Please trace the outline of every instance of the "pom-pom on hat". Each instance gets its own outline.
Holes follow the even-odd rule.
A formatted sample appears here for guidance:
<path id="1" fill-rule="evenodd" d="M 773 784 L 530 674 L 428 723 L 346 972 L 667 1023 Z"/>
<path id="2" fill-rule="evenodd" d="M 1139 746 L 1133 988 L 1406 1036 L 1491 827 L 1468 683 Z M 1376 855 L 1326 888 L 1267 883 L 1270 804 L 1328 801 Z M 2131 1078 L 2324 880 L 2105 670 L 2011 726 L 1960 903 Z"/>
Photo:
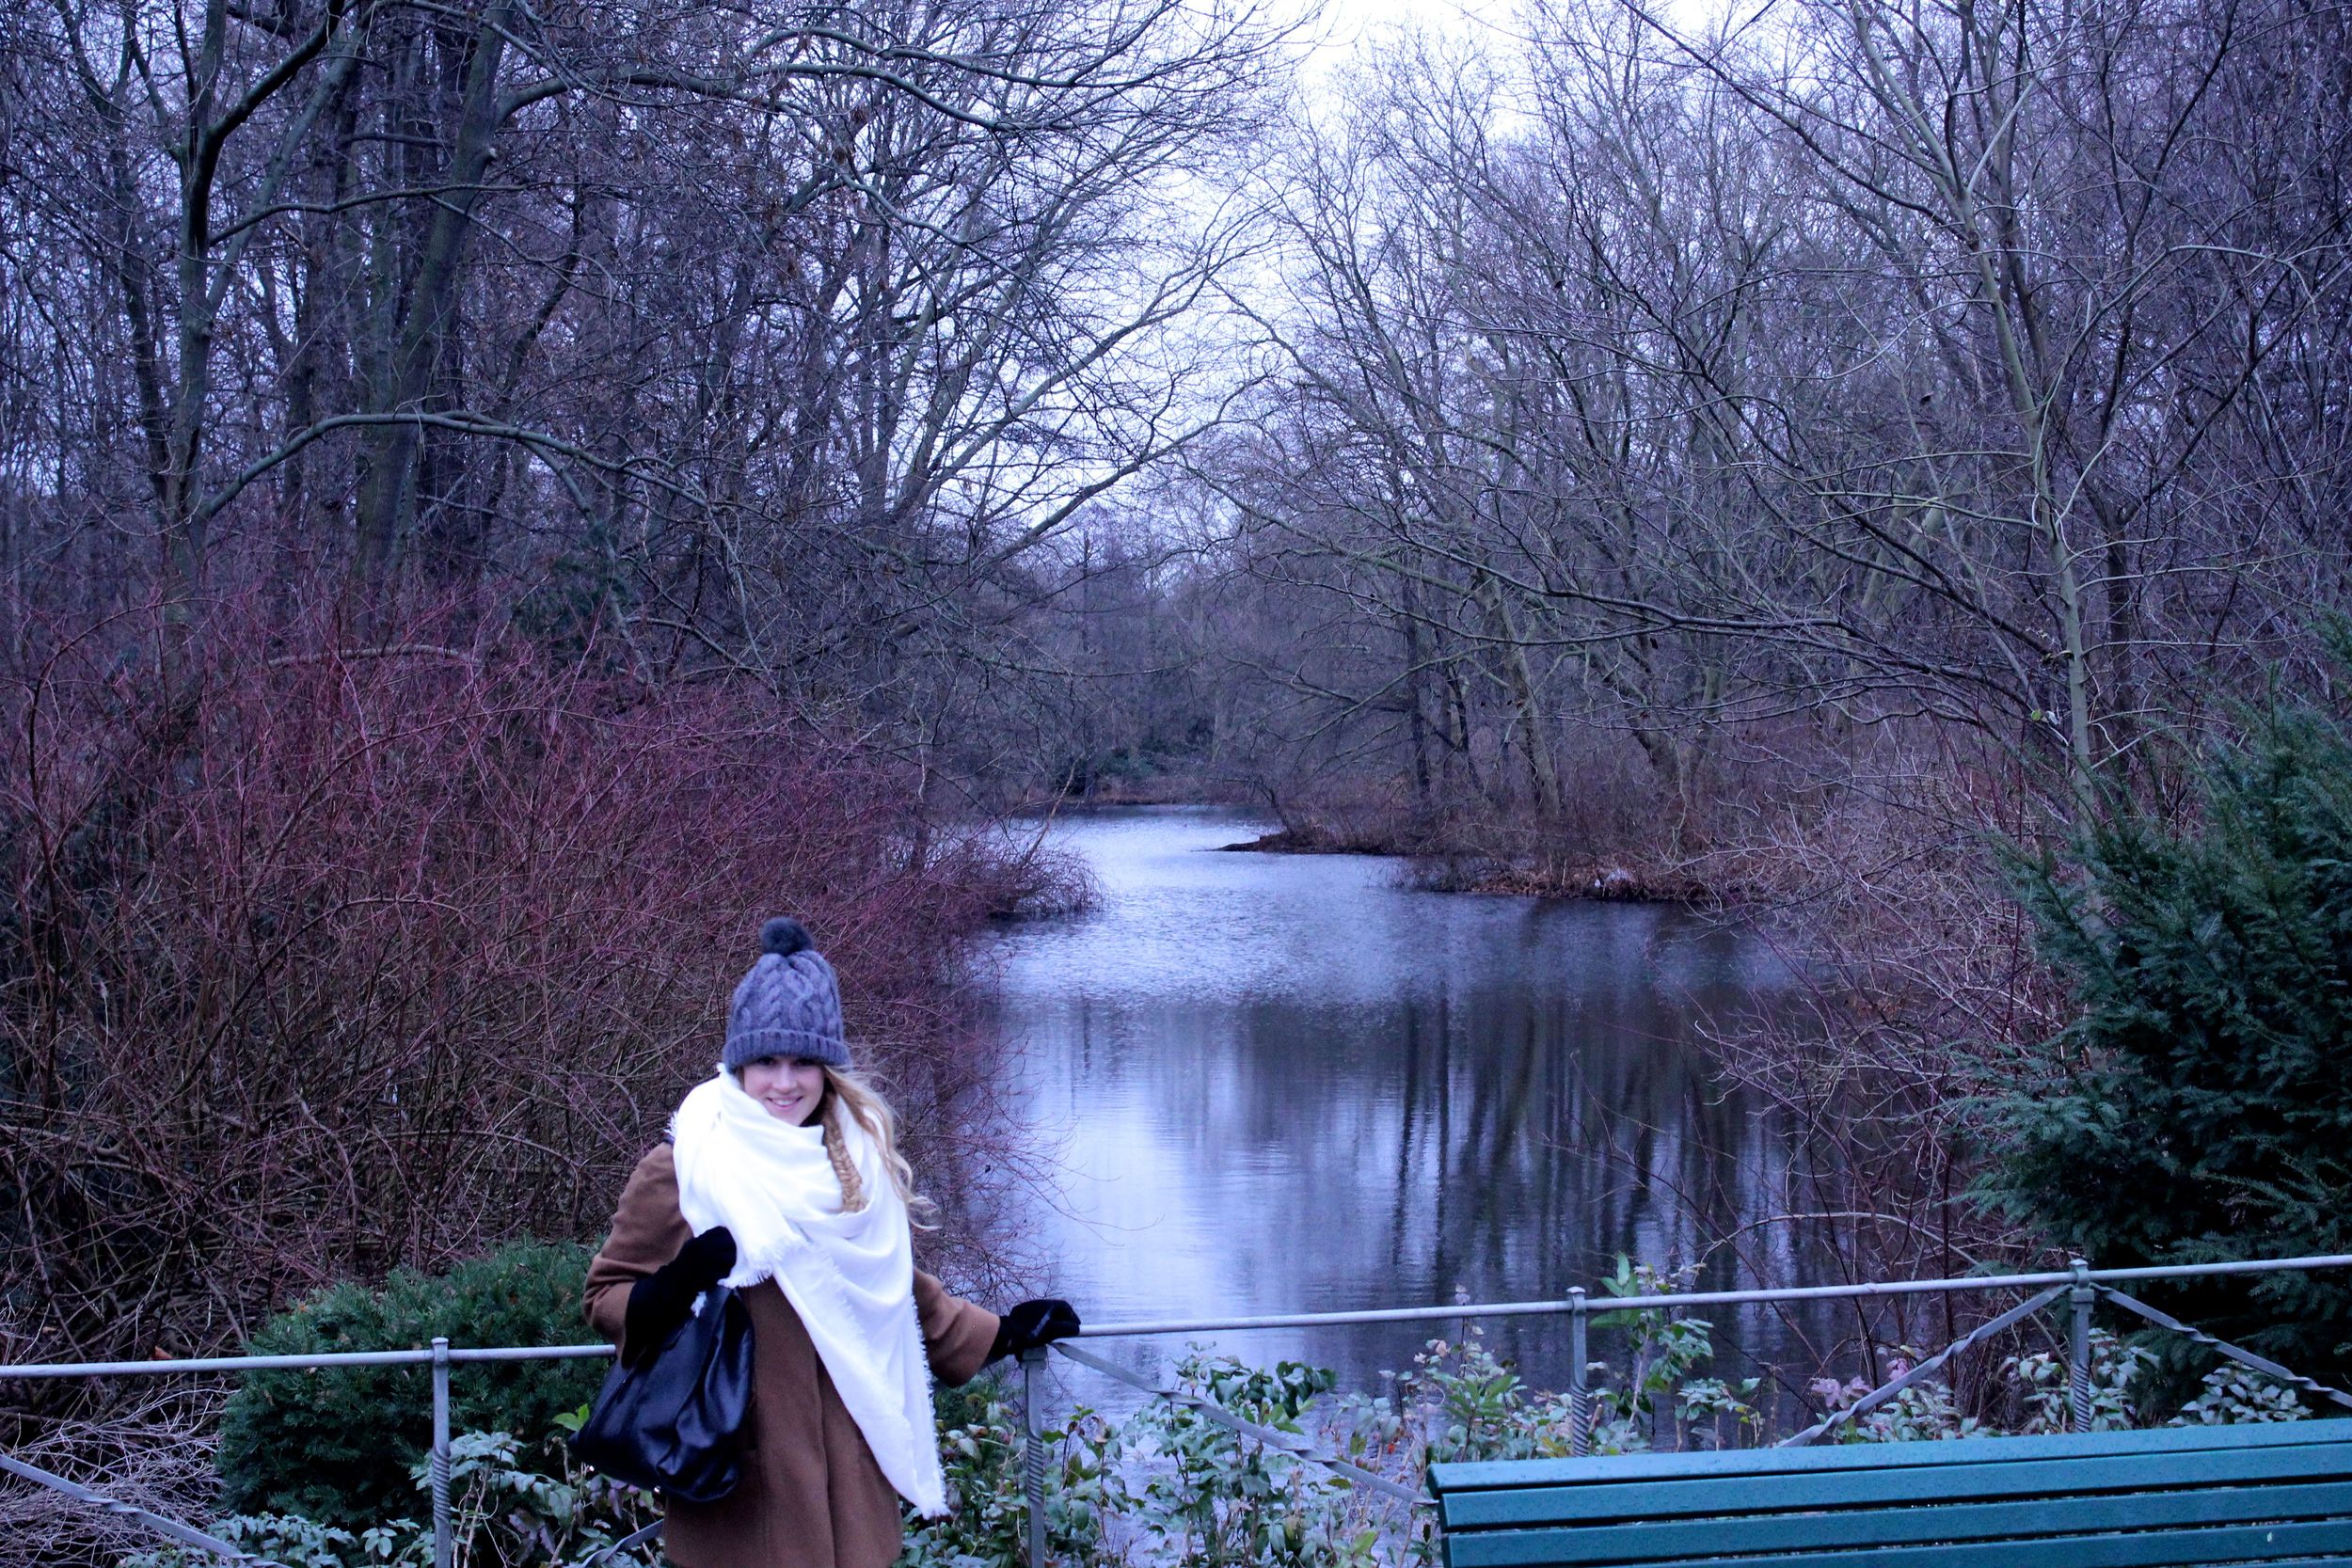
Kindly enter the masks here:
<path id="1" fill-rule="evenodd" d="M 765 1057 L 781 1056 L 815 1061 L 848 1069 L 851 1063 L 844 1031 L 836 976 L 830 963 L 817 951 L 804 926 L 787 916 L 767 920 L 760 930 L 762 953 L 733 992 L 723 1065 L 731 1070 Z"/>

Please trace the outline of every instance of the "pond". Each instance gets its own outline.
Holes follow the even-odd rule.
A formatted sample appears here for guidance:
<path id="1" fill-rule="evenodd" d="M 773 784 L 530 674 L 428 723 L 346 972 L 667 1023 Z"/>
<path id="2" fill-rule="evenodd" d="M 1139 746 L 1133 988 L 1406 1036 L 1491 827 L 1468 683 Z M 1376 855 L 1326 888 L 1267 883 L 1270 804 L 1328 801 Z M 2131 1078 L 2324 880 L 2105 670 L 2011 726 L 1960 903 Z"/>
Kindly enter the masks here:
<path id="1" fill-rule="evenodd" d="M 1375 857 L 1225 852 L 1270 825 L 1227 808 L 1132 808 L 1067 818 L 1051 832 L 1092 869 L 1102 899 L 1085 914 L 1022 924 L 996 939 L 993 1021 L 1013 1063 L 1012 1103 L 1030 1146 L 1044 1156 L 1044 1183 L 1013 1218 L 1043 1279 L 1096 1323 L 1559 1297 L 1573 1284 L 1594 1289 L 1620 1255 L 1659 1263 L 1701 1263 L 1701 1288 L 1731 1288 L 1795 1243 L 1773 1222 L 1789 1159 L 1787 1135 L 1711 1068 L 1707 1030 L 1787 1004 L 1789 973 L 1762 941 L 1673 907 L 1443 894 L 1409 887 L 1402 862 Z M 1304 1359 L 1340 1370 L 1343 1387 L 1372 1389 L 1444 1325 L 1381 1325 L 1189 1335 L 1250 1360 Z M 1486 1336 L 1539 1386 L 1565 1387 L 1568 1360 L 1564 1319 L 1495 1322 Z M 1776 1351 L 1777 1319 L 1719 1315 L 1726 1370 Z M 1119 1359 L 1163 1374 L 1184 1340 L 1117 1340 Z M 1065 1370 L 1086 1402 L 1120 1408 L 1102 1379 Z M 1738 1232 L 1747 1266 L 1715 1242 Z"/>

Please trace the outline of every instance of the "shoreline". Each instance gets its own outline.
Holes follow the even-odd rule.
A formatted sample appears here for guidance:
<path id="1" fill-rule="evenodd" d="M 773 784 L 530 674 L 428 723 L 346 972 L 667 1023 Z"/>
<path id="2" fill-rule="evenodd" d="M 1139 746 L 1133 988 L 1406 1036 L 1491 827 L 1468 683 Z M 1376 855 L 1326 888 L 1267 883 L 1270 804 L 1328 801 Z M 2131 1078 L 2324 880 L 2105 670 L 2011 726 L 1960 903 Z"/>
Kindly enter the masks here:
<path id="1" fill-rule="evenodd" d="M 1546 863 L 1528 863 L 1481 850 L 1411 847 L 1372 835 L 1348 838 L 1283 827 L 1255 838 L 1216 846 L 1215 851 L 1295 855 L 1359 855 L 1407 861 L 1409 884 L 1427 892 L 1598 902 L 1657 903 L 1691 907 L 1724 902 L 1718 891 L 1684 873 L 1668 868 L 1642 866 L 1638 861 L 1584 857 Z"/>
<path id="2" fill-rule="evenodd" d="M 1470 837 L 1495 825 L 1454 821 L 1418 828 L 1375 809 L 1356 821 L 1313 819 L 1214 847 L 1214 852 L 1285 855 L 1356 855 L 1405 861 L 1408 884 L 1422 891 L 1562 900 L 1668 904 L 1686 908 L 1721 907 L 1740 901 L 1736 891 L 1694 875 L 1689 866 L 1638 851 L 1616 855 L 1538 851 L 1521 855 L 1448 838 L 1448 828 Z M 1189 795 L 1036 803 L 1017 809 L 1016 815 L 1040 817 L 1120 811 L 1224 809 L 1248 813 L 1279 822 L 1279 814 L 1256 801 Z"/>

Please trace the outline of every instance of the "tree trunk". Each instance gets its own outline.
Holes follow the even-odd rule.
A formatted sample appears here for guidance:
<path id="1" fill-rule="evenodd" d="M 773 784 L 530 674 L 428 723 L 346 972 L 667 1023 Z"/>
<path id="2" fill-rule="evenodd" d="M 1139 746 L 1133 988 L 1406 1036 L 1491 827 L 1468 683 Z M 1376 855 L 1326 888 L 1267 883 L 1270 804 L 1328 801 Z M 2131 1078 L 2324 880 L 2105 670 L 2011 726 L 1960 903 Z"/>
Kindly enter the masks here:
<path id="1" fill-rule="evenodd" d="M 457 319 L 462 256 L 505 112 L 497 88 L 510 8 L 497 4 L 486 12 L 473 40 L 453 146 L 421 253 L 413 269 L 405 317 L 401 319 L 375 414 L 425 413 Z M 389 573 L 413 520 L 423 425 L 421 421 L 392 421 L 373 428 L 365 443 L 366 471 L 358 498 L 357 564 L 363 580 L 375 585 Z"/>
<path id="2" fill-rule="evenodd" d="M 1544 733 L 1542 716 L 1524 644 L 1519 641 L 1507 600 L 1497 579 L 1486 576 L 1484 584 L 1502 643 L 1503 660 L 1522 735 L 1521 742 L 1539 815 L 1547 821 L 1555 820 L 1561 813 L 1561 791 L 1553 761 Z"/>

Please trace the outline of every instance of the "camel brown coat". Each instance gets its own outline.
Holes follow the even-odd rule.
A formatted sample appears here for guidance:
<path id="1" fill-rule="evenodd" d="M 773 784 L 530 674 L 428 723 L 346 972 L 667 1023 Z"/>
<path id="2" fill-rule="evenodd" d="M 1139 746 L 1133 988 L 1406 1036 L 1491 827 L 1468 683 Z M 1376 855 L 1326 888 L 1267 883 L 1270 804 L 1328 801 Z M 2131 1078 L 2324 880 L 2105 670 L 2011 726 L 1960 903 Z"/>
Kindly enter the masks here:
<path id="1" fill-rule="evenodd" d="M 709 1505 L 667 1500 L 663 1551 L 678 1568 L 883 1568 L 900 1554 L 899 1501 L 839 1397 L 800 1318 L 772 1279 L 741 1291 L 755 1336 L 754 1436 L 743 1481 L 730 1497 Z M 623 1192 L 609 1239 L 587 1271 L 586 1314 L 598 1331 L 622 1341 L 628 1291 L 634 1283 L 671 1260 L 692 1233 L 680 1212 L 672 1149 L 665 1143 L 642 1158 Z M 997 1333 L 997 1316 L 948 1294 L 935 1277 L 915 1272 L 914 1299 L 930 1367 L 938 1382 L 960 1386 L 979 1371 Z"/>

